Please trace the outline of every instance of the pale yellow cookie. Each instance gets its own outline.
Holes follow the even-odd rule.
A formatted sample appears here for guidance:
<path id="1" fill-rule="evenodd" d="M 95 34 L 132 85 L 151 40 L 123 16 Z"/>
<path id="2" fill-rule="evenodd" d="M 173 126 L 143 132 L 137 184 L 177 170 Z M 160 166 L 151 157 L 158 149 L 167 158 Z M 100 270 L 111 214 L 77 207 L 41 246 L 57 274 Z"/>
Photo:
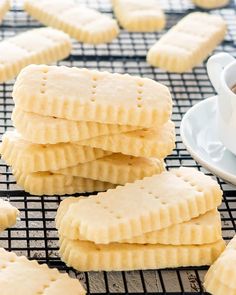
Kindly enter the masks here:
<path id="1" fill-rule="evenodd" d="M 20 171 L 14 171 L 13 169 L 13 173 L 16 179 L 17 184 L 21 186 L 25 191 L 33 195 L 40 195 L 38 196 L 47 195 L 61 195 L 79 193 L 91 192 L 104 191 L 111 188 L 113 188 L 116 186 L 114 184 L 78 177 L 69 176 L 57 174 L 50 172 L 37 172 L 26 174 Z"/>
<path id="2" fill-rule="evenodd" d="M 131 32 L 149 32 L 158 31 L 163 29 L 165 25 L 165 16 L 160 6 L 155 0 L 145 0 L 147 1 L 139 0 L 112 0 L 114 12 L 121 26 L 125 29 Z"/>
<path id="3" fill-rule="evenodd" d="M 72 142 L 79 141 L 93 137 L 109 134 L 113 134 L 135 130 L 141 127 L 123 125 L 105 124 L 93 122 L 79 121 L 75 121 L 52 117 L 39 115 L 34 113 L 26 112 L 19 108 L 15 107 L 12 114 L 12 118 L 13 124 L 23 137 L 25 139 L 32 142 L 40 144 L 53 144 L 63 142 Z"/>
<path id="4" fill-rule="evenodd" d="M 88 147 L 82 146 L 75 143 L 60 143 L 52 145 L 45 145 L 35 144 L 27 141 L 23 139 L 19 133 L 15 130 L 16 131 L 9 131 L 4 134 L 2 138 L 2 142 L 0 145 L 0 149 L 1 157 L 5 160 L 7 164 L 11 166 L 16 170 L 24 172 L 24 174 L 40 171 L 44 171 L 57 170 L 71 166 L 73 166 L 77 163 L 85 163 L 105 156 L 110 154 L 110 152 L 102 151 L 104 150 Z"/>
<path id="5" fill-rule="evenodd" d="M 202 8 L 211 9 L 217 8 L 225 6 L 229 3 L 229 0 L 192 0 L 193 3 L 198 6 Z"/>
<path id="6" fill-rule="evenodd" d="M 8 11 L 9 10 L 11 5 L 10 4 L 10 0 L 1 0 L 0 3 L 0 22 L 1 22 L 5 15 Z"/>
<path id="7" fill-rule="evenodd" d="M 88 139 L 78 142 L 78 144 L 99 148 L 116 153 L 121 153 L 138 157 L 152 157 L 160 159 L 164 158 L 171 153 L 175 147 L 175 127 L 173 122 L 169 121 L 163 125 L 156 128 L 143 129 L 122 133 L 109 135 L 105 135 Z"/>
<path id="8" fill-rule="evenodd" d="M 214 209 L 198 217 L 186 222 L 171 226 L 167 228 L 157 231 L 150 232 L 137 237 L 135 237 L 129 240 L 125 240 L 120 242 L 126 243 L 149 244 L 155 244 L 180 245 L 198 245 L 214 243 L 222 238 L 221 224 L 221 220 L 220 215 L 218 211 Z"/>
<path id="9" fill-rule="evenodd" d="M 138 179 L 142 179 L 145 177 L 160 173 L 165 170 L 165 166 L 162 160 L 153 159 L 151 158 L 136 157 L 120 154 L 122 153 L 115 153 L 87 163 L 79 164 L 75 166 L 65 168 L 52 172 L 67 175 L 77 176 L 85 178 L 90 178 L 96 180 L 118 184 L 124 184 L 129 182 L 133 182 Z"/>
<path id="10" fill-rule="evenodd" d="M 56 219 L 56 225 L 60 234 L 72 239 L 83 239 L 103 244 L 132 238 L 143 234 L 149 232 L 163 229 L 175 224 L 181 223 L 190 220 L 215 208 L 221 204 L 222 198 L 222 192 L 217 182 L 200 172 L 192 168 L 181 168 L 173 170 L 139 180 L 133 183 L 127 184 L 97 195 L 88 197 L 70 205 L 66 213 L 62 216 L 59 214 Z"/>
<path id="11" fill-rule="evenodd" d="M 226 248 L 223 239 L 211 244 L 199 245 L 185 245 L 179 246 L 155 244 L 156 245 L 145 244 L 147 245 L 113 243 L 108 245 L 97 245 L 91 242 L 75 240 L 69 240 L 64 237 L 60 237 L 60 248 L 59 253 L 62 260 L 69 266 L 81 271 L 120 271 L 135 270 L 156 269 L 171 268 L 185 266 L 199 266 L 212 264 L 222 252 Z"/>
<path id="12" fill-rule="evenodd" d="M 212 275 L 211 272 L 212 271 L 208 271 L 207 276 L 209 276 L 209 280 L 206 281 L 205 284 L 204 284 L 207 291 L 208 292 L 209 292 L 213 295 L 236 295 L 236 288 L 231 288 L 227 285 L 226 284 L 221 282 L 218 277 Z"/>
<path id="13" fill-rule="evenodd" d="M 72 279 L 66 274 L 59 273 L 57 269 L 50 268 L 45 264 L 40 265 L 36 260 L 29 260 L 23 256 L 18 256 L 12 252 L 8 252 L 2 248 L 0 248 L 0 276 L 1 294 L 8 295 L 14 295 L 12 294 L 20 295 L 31 295 L 35 294 L 54 295 L 85 295 L 86 293 L 84 289 L 80 283 L 78 279 Z"/>
<path id="14" fill-rule="evenodd" d="M 207 291 L 215 295 L 221 295 L 236 294 L 236 271 L 235 267 L 236 263 L 236 234 L 227 246 L 225 250 L 210 268 L 206 275 L 204 284 Z"/>
<path id="15" fill-rule="evenodd" d="M 19 217 L 19 213 L 18 209 L 13 206 L 7 201 L 6 201 L 1 198 L 0 199 L 0 231 L 2 231 L 14 225 L 15 225 L 18 215 Z"/>
<path id="16" fill-rule="evenodd" d="M 116 38 L 119 32 L 119 29 L 116 21 L 108 16 L 97 11 L 77 4 L 78 2 L 71 0 L 26 0 L 24 5 L 25 10 L 32 16 L 44 24 L 60 29 L 79 41 L 92 44 L 105 43 L 109 42 Z"/>
<path id="17" fill-rule="evenodd" d="M 116 242 L 123 243 L 150 244 L 158 244 L 177 245 L 208 244 L 216 242 L 222 238 L 221 225 L 221 220 L 219 212 L 215 209 L 214 209 L 198 217 L 188 221 L 168 227 L 164 229 L 156 231 L 146 233 L 140 236 L 134 237 L 128 240 L 118 241 Z M 76 203 L 84 198 L 75 198 L 71 197 L 64 200 L 61 204 L 58 210 L 57 215 L 57 220 L 62 219 L 67 212 L 71 204 Z"/>
<path id="18" fill-rule="evenodd" d="M 48 63 L 56 61 L 64 58 L 68 56 L 71 50 L 71 42 L 69 36 L 62 32 L 58 30 L 50 28 L 40 28 L 38 29 L 30 30 L 0 42 L 0 82 L 3 82 L 9 79 L 13 78 L 26 66 L 33 63 Z M 41 90 L 44 90 L 43 81 L 41 85 Z"/>
<path id="19" fill-rule="evenodd" d="M 180 73 L 188 71 L 202 62 L 223 39 L 226 33 L 226 23 L 221 16 L 207 14 L 207 13 L 194 12 L 189 14 L 181 20 L 156 42 L 150 49 L 147 55 L 147 59 L 148 63 L 156 67 L 162 68 L 170 72 L 178 72 Z"/>
<path id="20" fill-rule="evenodd" d="M 92 70 L 75 68 L 40 65 L 30 65 L 21 71 L 14 86 L 13 95 L 14 100 L 17 106 L 28 112 L 32 112 L 46 116 L 52 116 L 79 121 L 91 121 L 110 124 L 116 124 L 149 127 L 164 123 L 169 120 L 172 109 L 172 102 L 170 93 L 167 87 L 151 79 L 119 74 L 114 74 Z"/>

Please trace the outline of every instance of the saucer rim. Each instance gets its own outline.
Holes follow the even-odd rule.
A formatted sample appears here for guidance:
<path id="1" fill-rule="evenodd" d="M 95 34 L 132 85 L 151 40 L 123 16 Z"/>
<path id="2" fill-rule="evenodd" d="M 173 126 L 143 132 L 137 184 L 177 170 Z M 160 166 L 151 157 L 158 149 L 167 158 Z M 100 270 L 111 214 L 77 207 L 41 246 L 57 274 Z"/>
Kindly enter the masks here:
<path id="1" fill-rule="evenodd" d="M 217 97 L 217 95 L 210 97 L 203 100 L 196 104 L 187 111 L 184 115 L 181 121 L 180 130 L 180 134 L 182 141 L 185 146 L 187 150 L 196 162 L 200 163 L 202 166 L 211 172 L 216 176 L 234 185 L 236 185 L 236 175 L 225 171 L 220 168 L 219 168 L 205 160 L 201 158 L 197 152 L 194 149 L 187 138 L 186 134 L 184 130 L 186 125 L 187 120 L 191 117 L 191 115 L 199 109 L 203 107 L 203 105 L 216 103 Z"/>

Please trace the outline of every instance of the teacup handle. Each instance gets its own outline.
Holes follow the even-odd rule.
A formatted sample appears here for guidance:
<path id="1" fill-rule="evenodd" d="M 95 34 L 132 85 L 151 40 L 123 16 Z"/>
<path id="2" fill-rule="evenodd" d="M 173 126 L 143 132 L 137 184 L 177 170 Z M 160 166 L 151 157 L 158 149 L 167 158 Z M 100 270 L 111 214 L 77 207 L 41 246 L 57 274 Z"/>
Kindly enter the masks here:
<path id="1" fill-rule="evenodd" d="M 219 53 L 212 56 L 208 59 L 207 66 L 207 71 L 210 79 L 217 93 L 218 93 L 220 86 L 220 80 L 221 74 L 224 69 L 228 64 L 232 63 L 235 59 L 230 54 L 226 53 Z"/>

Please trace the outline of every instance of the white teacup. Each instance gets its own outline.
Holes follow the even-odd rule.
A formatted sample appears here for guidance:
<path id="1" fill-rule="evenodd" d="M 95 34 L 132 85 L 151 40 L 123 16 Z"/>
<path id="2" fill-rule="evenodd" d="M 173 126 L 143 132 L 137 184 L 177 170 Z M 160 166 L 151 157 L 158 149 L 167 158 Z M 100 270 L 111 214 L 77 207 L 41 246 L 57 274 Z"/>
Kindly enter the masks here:
<path id="1" fill-rule="evenodd" d="M 219 137 L 222 142 L 226 148 L 236 155 L 236 95 L 231 89 L 236 83 L 236 60 L 230 55 L 226 53 L 221 53 L 211 56 L 207 63 L 207 68 L 209 77 L 218 95 L 217 122 L 217 126 L 219 133 Z"/>

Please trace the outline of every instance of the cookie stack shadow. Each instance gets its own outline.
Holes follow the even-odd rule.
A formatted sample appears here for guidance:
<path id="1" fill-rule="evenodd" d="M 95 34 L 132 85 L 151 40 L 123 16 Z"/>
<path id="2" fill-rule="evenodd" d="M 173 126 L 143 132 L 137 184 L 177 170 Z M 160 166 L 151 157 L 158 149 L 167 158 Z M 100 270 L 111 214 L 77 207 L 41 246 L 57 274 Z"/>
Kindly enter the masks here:
<path id="1" fill-rule="evenodd" d="M 6 132 L 3 136 L 1 146 L 1 155 L 8 165 L 12 166 L 12 170 L 18 184 L 31 194 L 36 195 L 57 195 L 101 191 L 149 176 L 160 173 L 165 169 L 164 158 L 171 153 L 175 145 L 175 137 L 174 124 L 170 119 L 172 106 L 171 97 L 168 89 L 164 85 L 149 79 L 92 70 L 42 65 L 30 65 L 21 71 L 14 86 L 13 97 L 15 104 L 12 119 L 15 130 Z"/>

